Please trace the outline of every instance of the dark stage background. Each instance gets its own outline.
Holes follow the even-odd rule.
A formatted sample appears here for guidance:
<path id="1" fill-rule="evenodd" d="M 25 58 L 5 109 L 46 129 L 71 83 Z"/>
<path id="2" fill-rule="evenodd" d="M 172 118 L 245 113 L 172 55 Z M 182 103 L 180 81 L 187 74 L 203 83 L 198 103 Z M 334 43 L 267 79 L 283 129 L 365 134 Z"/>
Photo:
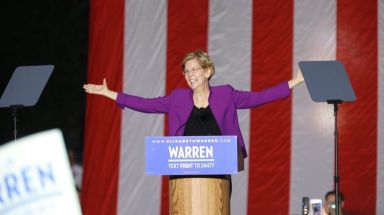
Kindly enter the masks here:
<path id="1" fill-rule="evenodd" d="M 53 128 L 60 128 L 63 133 L 67 147 L 76 151 L 80 156 L 83 148 L 83 127 L 85 107 L 85 95 L 81 87 L 86 82 L 87 59 L 88 22 L 88 0 L 73 0 L 15 1 L 7 0 L 0 3 L 1 32 L 0 37 L 0 94 L 1 96 L 16 67 L 22 65 L 30 65 L 53 64 L 55 68 L 36 106 L 19 109 L 17 127 L 18 137 Z M 0 145 L 13 139 L 13 120 L 10 109 L 0 107 Z"/>

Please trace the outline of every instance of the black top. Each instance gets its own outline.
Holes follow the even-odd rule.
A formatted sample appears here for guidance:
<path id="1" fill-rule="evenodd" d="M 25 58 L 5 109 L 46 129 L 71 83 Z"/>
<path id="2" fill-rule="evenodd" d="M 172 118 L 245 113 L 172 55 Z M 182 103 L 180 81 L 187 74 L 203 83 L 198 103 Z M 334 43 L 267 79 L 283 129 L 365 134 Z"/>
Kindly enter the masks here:
<path id="1" fill-rule="evenodd" d="M 184 132 L 183 136 L 220 136 L 221 132 L 219 127 L 209 106 L 205 108 L 198 108 L 194 106 L 188 119 L 185 126 Z M 230 193 L 231 195 L 232 188 L 231 175 L 171 175 L 170 178 L 171 180 L 175 179 L 184 178 L 218 178 L 225 179 L 229 180 L 230 184 Z"/>
<path id="2" fill-rule="evenodd" d="M 184 136 L 217 136 L 221 135 L 221 132 L 209 106 L 205 108 L 198 108 L 194 106 L 185 126 L 184 132 Z"/>

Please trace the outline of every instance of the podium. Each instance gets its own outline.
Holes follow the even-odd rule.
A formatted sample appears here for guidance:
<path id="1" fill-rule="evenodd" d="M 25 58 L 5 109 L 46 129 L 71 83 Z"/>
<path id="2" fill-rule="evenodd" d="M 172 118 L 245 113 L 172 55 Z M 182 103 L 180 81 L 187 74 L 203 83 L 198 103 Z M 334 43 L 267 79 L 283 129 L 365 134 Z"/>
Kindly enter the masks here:
<path id="1" fill-rule="evenodd" d="M 244 169 L 244 160 L 237 142 L 237 136 L 175 136 L 171 137 L 146 137 L 146 171 L 147 175 L 169 175 L 169 214 L 203 215 L 230 214 L 231 178 L 231 174 L 236 174 Z"/>

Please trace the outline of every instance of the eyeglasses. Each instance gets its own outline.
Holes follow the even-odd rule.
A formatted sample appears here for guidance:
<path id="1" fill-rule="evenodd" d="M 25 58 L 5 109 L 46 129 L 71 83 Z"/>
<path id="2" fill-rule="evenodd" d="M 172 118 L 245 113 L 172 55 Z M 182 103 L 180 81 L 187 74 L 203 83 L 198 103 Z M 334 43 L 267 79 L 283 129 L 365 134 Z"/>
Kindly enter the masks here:
<path id="1" fill-rule="evenodd" d="M 205 69 L 203 68 L 193 68 L 189 70 L 184 70 L 183 73 L 184 75 L 195 74 L 196 74 L 197 71 L 201 69 Z"/>

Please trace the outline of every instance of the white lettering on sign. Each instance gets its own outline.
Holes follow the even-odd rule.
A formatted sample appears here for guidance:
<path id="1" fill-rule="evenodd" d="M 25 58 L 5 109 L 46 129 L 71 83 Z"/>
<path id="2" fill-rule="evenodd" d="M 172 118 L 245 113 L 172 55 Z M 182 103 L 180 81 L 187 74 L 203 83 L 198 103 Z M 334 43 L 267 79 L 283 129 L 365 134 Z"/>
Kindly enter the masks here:
<path id="1" fill-rule="evenodd" d="M 172 159 L 194 159 L 192 158 L 198 159 L 202 159 L 213 158 L 213 146 L 170 146 L 168 147 L 169 153 L 169 157 Z"/>

